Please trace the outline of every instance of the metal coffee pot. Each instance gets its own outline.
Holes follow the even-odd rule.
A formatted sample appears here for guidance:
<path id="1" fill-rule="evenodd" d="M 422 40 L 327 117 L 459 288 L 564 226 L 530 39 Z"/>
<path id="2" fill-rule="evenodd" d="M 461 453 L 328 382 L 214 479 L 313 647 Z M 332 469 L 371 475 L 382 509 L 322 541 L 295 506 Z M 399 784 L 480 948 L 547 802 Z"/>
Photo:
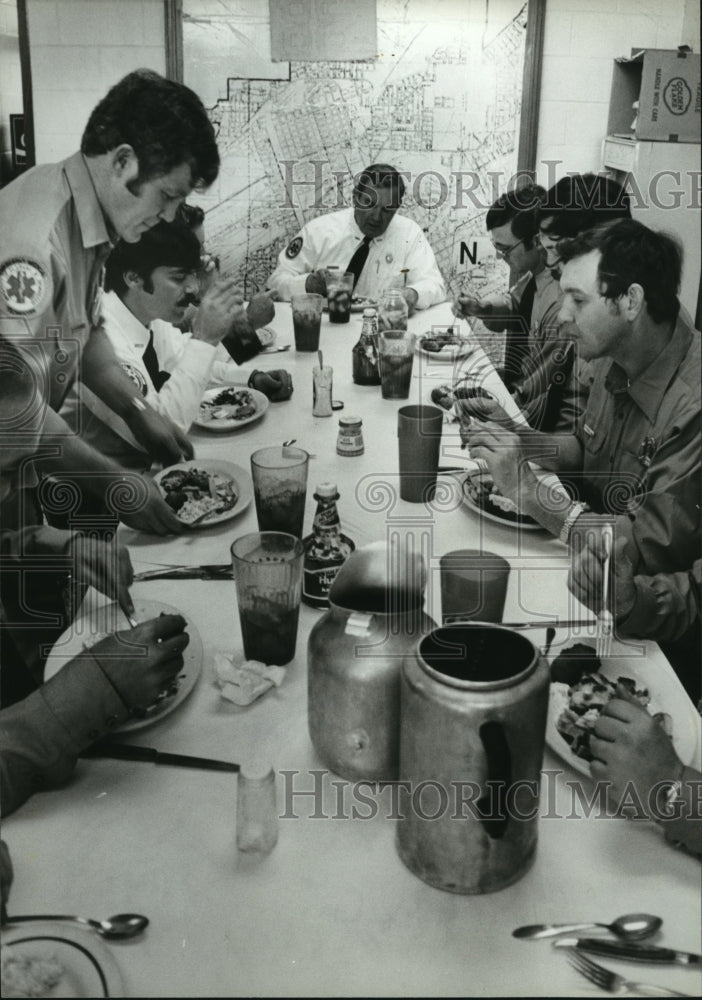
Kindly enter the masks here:
<path id="1" fill-rule="evenodd" d="M 391 780 L 397 777 L 399 736 L 400 671 L 403 658 L 420 637 L 436 624 L 422 609 L 426 579 L 425 563 L 419 554 L 399 552 L 399 547 L 378 543 L 353 551 L 339 571 L 329 593 L 330 608 L 311 630 L 308 646 L 308 723 L 311 740 L 322 761 L 339 775 L 354 780 Z"/>
<path id="2" fill-rule="evenodd" d="M 549 671 L 544 655 L 523 635 L 497 625 L 468 623 L 437 628 L 419 641 L 404 660 L 401 679 L 400 812 L 397 828 L 397 846 L 401 859 L 418 877 L 438 888 L 458 893 L 485 893 L 498 890 L 520 879 L 534 860 L 537 842 L 539 791 L 548 701 Z"/>

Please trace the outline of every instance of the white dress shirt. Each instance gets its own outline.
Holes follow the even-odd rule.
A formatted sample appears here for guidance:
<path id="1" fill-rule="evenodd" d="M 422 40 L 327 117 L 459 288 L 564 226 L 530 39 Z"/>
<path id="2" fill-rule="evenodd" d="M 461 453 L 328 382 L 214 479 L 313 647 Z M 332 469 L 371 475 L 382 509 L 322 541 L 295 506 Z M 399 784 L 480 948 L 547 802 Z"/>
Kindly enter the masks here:
<path id="1" fill-rule="evenodd" d="M 446 299 L 446 289 L 432 249 L 420 227 L 409 218 L 395 214 L 385 232 L 370 242 L 368 256 L 355 289 L 356 295 L 376 300 L 392 279 L 402 279 L 401 270 L 408 269 L 406 284 L 418 293 L 417 308 L 424 309 Z M 276 291 L 282 300 L 289 300 L 292 294 L 303 293 L 308 275 L 317 269 L 336 265 L 344 272 L 364 236 L 355 221 L 353 207 L 321 216 L 309 221 L 280 254 L 278 265 L 268 280 L 267 287 Z"/>
<path id="2" fill-rule="evenodd" d="M 224 348 L 201 341 L 162 320 L 154 320 L 149 328 L 145 327 L 113 291 L 102 296 L 102 315 L 104 329 L 124 370 L 137 385 L 144 399 L 153 409 L 174 421 L 183 431 L 187 431 L 198 414 L 202 395 L 209 382 L 240 381 L 241 373 Z M 124 421 L 83 385 L 76 383 L 69 393 L 61 412 L 68 423 L 99 451 L 130 467 L 138 464 L 135 452 L 144 453 Z M 145 366 L 143 356 L 148 344 L 153 330 L 153 343 L 160 369 L 171 374 L 157 393 Z"/>

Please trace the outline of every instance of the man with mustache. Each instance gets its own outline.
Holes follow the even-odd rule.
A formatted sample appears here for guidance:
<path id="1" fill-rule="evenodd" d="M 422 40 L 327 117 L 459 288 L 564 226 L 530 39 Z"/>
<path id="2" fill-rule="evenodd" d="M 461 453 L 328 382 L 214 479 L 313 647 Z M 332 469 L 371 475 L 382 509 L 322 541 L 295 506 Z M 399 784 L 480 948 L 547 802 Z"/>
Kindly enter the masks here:
<path id="1" fill-rule="evenodd" d="M 246 325 L 246 315 L 236 280 L 216 277 L 200 301 L 198 272 L 201 266 L 201 246 L 190 226 L 177 222 L 161 222 L 143 235 L 138 243 L 119 242 L 107 261 L 103 302 L 104 330 L 123 369 L 138 387 L 141 397 L 156 411 L 168 417 L 185 433 L 198 413 L 202 395 L 209 381 L 231 381 L 235 366 L 219 343 L 229 334 L 236 320 Z M 151 463 L 120 417 L 92 395 L 71 392 L 62 412 L 70 426 L 79 427 L 82 436 L 97 449 L 129 468 L 144 469 Z M 255 372 L 249 382 L 275 400 L 288 398 L 292 391 L 291 376 L 283 370 L 269 373 Z M 190 332 L 184 333 L 177 327 L 190 307 L 198 304 Z"/>

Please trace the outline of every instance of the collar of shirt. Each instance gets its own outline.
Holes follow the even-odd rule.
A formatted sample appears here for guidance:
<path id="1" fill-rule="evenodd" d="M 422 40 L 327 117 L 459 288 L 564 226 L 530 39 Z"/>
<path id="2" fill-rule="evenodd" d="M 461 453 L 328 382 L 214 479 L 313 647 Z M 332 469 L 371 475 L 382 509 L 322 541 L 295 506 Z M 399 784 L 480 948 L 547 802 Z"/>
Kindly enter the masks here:
<path id="1" fill-rule="evenodd" d="M 150 332 L 133 314 L 113 290 L 104 294 L 102 306 L 106 329 L 110 338 L 114 330 L 118 330 L 121 339 L 131 347 L 135 352 L 142 356 L 148 345 Z"/>
<path id="2" fill-rule="evenodd" d="M 541 291 L 550 284 L 557 284 L 548 268 L 543 268 L 539 273 L 533 276 L 538 290 Z"/>
<path id="3" fill-rule="evenodd" d="M 78 152 L 65 161 L 64 170 L 75 204 L 83 245 L 85 249 L 111 243 L 104 215 L 89 171 L 83 155 Z"/>
<path id="4" fill-rule="evenodd" d="M 359 242 L 364 239 L 365 235 L 357 224 L 354 215 L 354 209 L 350 208 L 350 215 L 349 228 L 352 234 Z M 391 235 L 390 231 L 397 217 L 397 212 L 391 220 L 386 230 L 380 235 L 373 237 L 369 240 L 369 247 L 371 248 L 376 244 L 380 245 L 387 236 Z"/>
<path id="5" fill-rule="evenodd" d="M 625 391 L 652 424 L 655 421 L 659 408 L 667 390 L 688 350 L 693 333 L 686 323 L 678 316 L 671 339 L 660 353 L 634 381 L 630 382 L 623 369 L 614 361 L 610 367 L 605 380 L 605 388 L 613 394 Z"/>

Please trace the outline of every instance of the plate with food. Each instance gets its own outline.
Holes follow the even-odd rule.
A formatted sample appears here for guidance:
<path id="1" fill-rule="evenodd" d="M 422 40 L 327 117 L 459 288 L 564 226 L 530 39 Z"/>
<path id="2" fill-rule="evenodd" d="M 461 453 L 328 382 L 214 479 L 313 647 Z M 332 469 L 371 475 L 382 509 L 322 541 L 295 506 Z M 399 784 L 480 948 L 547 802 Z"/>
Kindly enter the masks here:
<path id="1" fill-rule="evenodd" d="M 613 697 L 624 697 L 641 705 L 671 739 L 680 760 L 685 764 L 698 765 L 700 717 L 671 667 L 646 658 L 644 645 L 636 646 L 642 651 L 640 656 L 626 655 L 626 647 L 614 647 L 614 654 L 600 661 L 592 647 L 578 643 L 563 651 L 552 663 L 546 733 L 547 746 L 583 775 L 590 776 L 590 737 L 604 707 Z"/>
<path id="2" fill-rule="evenodd" d="M 521 514 L 515 503 L 500 493 L 487 469 L 479 467 L 459 475 L 462 502 L 466 507 L 479 515 L 497 523 L 522 530 L 537 531 L 545 530 L 537 521 L 529 516 Z"/>
<path id="3" fill-rule="evenodd" d="M 194 422 L 196 426 L 217 432 L 227 432 L 239 429 L 261 418 L 271 404 L 265 394 L 257 390 L 239 385 L 216 386 L 206 390 L 201 400 L 199 415 Z"/>
<path id="4" fill-rule="evenodd" d="M 113 954 L 95 933 L 65 922 L 40 919 L 18 925 L 7 924 L 3 927 L 1 937 L 1 978 L 4 997 L 81 998 L 125 996 L 123 978 Z"/>
<path id="5" fill-rule="evenodd" d="M 57 641 L 52 649 L 46 662 L 44 681 L 50 680 L 69 660 L 89 649 L 109 635 L 116 632 L 124 633 L 124 655 L 129 656 L 134 651 L 130 637 L 132 631 L 123 611 L 117 603 L 100 604 L 88 600 L 83 606 L 83 611 Z M 119 726 L 112 729 L 110 733 L 127 732 L 143 728 L 169 714 L 185 700 L 193 689 L 201 673 L 203 662 L 203 647 L 201 638 L 195 626 L 188 622 L 186 627 L 190 640 L 183 654 L 184 665 L 170 687 L 148 708 L 133 712 L 131 717 Z M 135 610 L 134 617 L 139 624 L 163 614 L 183 614 L 177 609 L 160 601 L 134 599 Z"/>
<path id="6" fill-rule="evenodd" d="M 453 363 L 459 358 L 465 357 L 472 353 L 478 346 L 476 342 L 464 338 L 459 335 L 457 326 L 448 326 L 446 327 L 434 327 L 418 338 L 417 343 L 417 350 L 419 354 L 434 361 L 445 363 Z"/>
<path id="7" fill-rule="evenodd" d="M 154 478 L 167 503 L 180 519 L 191 527 L 203 528 L 223 522 L 241 514 L 250 504 L 253 498 L 253 485 L 249 473 L 241 467 L 232 463 L 210 459 L 199 459 L 185 462 L 169 467 L 156 474 Z"/>

